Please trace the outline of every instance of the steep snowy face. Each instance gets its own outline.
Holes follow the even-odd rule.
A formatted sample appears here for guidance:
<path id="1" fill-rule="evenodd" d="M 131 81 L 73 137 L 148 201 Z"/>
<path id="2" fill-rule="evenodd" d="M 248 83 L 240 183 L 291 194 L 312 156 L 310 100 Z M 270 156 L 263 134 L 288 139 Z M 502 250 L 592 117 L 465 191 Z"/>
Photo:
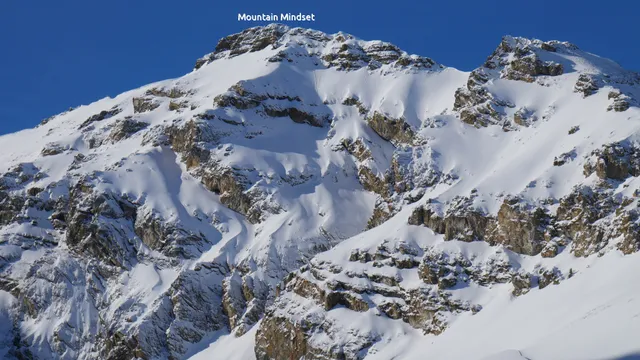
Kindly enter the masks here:
<path id="1" fill-rule="evenodd" d="M 0 162 L 7 170 L 0 175 L 0 317 L 8 319 L 0 337 L 7 356 L 70 359 L 183 359 L 199 353 L 204 358 L 355 358 L 398 355 L 389 343 L 445 336 L 455 342 L 477 315 L 513 295 L 522 298 L 576 275 L 592 263 L 594 254 L 635 253 L 638 247 L 637 178 L 640 174 L 638 75 L 567 43 L 506 37 L 483 66 L 467 74 L 380 41 L 364 41 L 343 33 L 331 35 L 312 30 L 271 25 L 249 29 L 221 39 L 213 52 L 197 60 L 194 70 L 182 77 L 156 83 L 53 116 L 34 129 L 0 137 Z M 486 355 L 506 349 L 494 345 Z"/>

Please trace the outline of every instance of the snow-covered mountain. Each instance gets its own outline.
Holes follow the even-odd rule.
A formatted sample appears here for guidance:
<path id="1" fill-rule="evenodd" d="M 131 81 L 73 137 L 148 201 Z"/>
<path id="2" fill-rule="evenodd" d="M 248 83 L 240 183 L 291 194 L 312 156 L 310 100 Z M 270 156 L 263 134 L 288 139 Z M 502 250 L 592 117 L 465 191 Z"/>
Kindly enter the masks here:
<path id="1" fill-rule="evenodd" d="M 330 359 L 629 359 L 640 356 L 640 287 L 640 217 L 640 75 L 565 42 L 505 37 L 483 65 L 469 73 L 450 68 L 425 57 L 407 54 L 392 44 L 280 25 L 251 28 L 220 40 L 214 52 L 196 61 L 195 69 L 181 78 L 162 81 L 56 115 L 35 128 L 0 137 L 0 318 L 0 351 L 5 359 Z"/>

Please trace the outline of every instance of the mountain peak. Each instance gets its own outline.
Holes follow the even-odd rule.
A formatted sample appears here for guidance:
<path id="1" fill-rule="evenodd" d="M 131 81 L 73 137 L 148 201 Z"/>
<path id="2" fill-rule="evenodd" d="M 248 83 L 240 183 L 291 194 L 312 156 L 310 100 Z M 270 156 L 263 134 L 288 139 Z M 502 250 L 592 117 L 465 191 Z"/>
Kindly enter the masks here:
<path id="1" fill-rule="evenodd" d="M 341 70 L 355 70 L 365 67 L 374 70 L 388 64 L 396 68 L 430 69 L 435 66 L 442 69 L 432 59 L 407 53 L 391 43 L 380 41 L 363 41 L 347 33 L 339 32 L 331 35 L 320 31 L 297 27 L 293 28 L 282 24 L 270 24 L 265 26 L 252 27 L 241 32 L 224 37 L 218 43 L 214 51 L 197 60 L 195 66 L 196 70 L 204 65 L 221 58 L 231 58 L 242 54 L 267 50 L 280 50 L 267 59 L 271 62 L 277 62 L 284 61 L 293 62 L 300 58 L 313 58 L 312 63 L 317 65 L 321 63 L 327 67 L 335 67 Z"/>

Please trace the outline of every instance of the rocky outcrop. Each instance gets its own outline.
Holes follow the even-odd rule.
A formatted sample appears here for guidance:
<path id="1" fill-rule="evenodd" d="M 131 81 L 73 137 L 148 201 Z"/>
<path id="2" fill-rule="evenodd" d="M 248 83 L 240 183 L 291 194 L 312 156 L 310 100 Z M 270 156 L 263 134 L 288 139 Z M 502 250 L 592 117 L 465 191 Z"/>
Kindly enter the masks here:
<path id="1" fill-rule="evenodd" d="M 637 143 L 627 140 L 619 142 L 605 145 L 603 148 L 593 151 L 584 166 L 584 175 L 589 176 L 595 172 L 598 177 L 602 179 L 606 179 L 623 180 L 630 176 L 640 176 L 640 152 Z"/>
<path id="2" fill-rule="evenodd" d="M 168 89 L 166 88 L 155 88 L 155 87 L 146 91 L 144 95 L 160 97 L 165 97 L 173 99 L 176 99 L 187 95 L 187 92 L 177 87 L 173 87 Z"/>
<path id="3" fill-rule="evenodd" d="M 571 252 L 578 256 L 587 256 L 601 251 L 615 238 L 617 248 L 626 253 L 636 252 L 640 243 L 636 230 L 640 227 L 639 211 L 632 206 L 634 199 L 623 197 L 611 197 L 611 189 L 599 187 L 578 186 L 568 195 L 560 200 L 556 212 L 547 211 L 543 206 L 529 204 L 516 197 L 506 197 L 496 216 L 488 216 L 474 210 L 469 205 L 468 200 L 458 201 L 456 205 L 452 205 L 441 215 L 431 206 L 416 206 L 408 220 L 409 225 L 425 225 L 437 233 L 444 234 L 445 240 L 484 241 L 492 245 L 504 245 L 507 249 L 520 254 L 553 257 L 570 244 Z"/>
<path id="4" fill-rule="evenodd" d="M 593 94 L 600 89 L 600 85 L 598 79 L 594 75 L 588 74 L 580 74 L 576 83 L 574 87 L 574 92 L 581 93 L 583 97 L 587 97 Z"/>
<path id="5" fill-rule="evenodd" d="M 398 321 L 428 334 L 438 335 L 445 331 L 450 321 L 460 314 L 467 312 L 474 314 L 482 310 L 481 306 L 454 299 L 451 295 L 453 289 L 469 286 L 491 286 L 495 284 L 513 283 L 513 296 L 522 296 L 539 284 L 539 289 L 564 279 L 564 275 L 556 269 L 551 272 L 542 269 L 532 274 L 513 268 L 508 256 L 498 252 L 486 259 L 468 258 L 460 253 L 453 253 L 434 248 L 421 249 L 400 241 L 393 244 L 382 243 L 375 249 L 366 250 L 354 249 L 348 260 L 362 264 L 351 268 L 350 264 L 338 265 L 339 260 L 313 260 L 310 265 L 288 276 L 280 294 L 268 309 L 257 333 L 255 350 L 257 358 L 265 359 L 276 358 L 292 353 L 297 357 L 332 359 L 359 359 L 367 354 L 367 348 L 380 340 L 373 333 L 350 331 L 332 320 L 328 313 L 337 304 L 363 317 L 369 316 L 373 312 L 392 321 Z M 403 282 L 403 275 L 407 275 L 408 271 L 417 273 L 423 284 L 416 287 Z"/>
<path id="6" fill-rule="evenodd" d="M 133 234 L 133 226 L 136 216 L 136 206 L 126 199 L 113 194 L 94 192 L 91 186 L 80 181 L 71 190 L 69 198 L 69 207 L 66 217 L 67 227 L 66 241 L 70 248 L 118 267 L 126 267 L 130 265 L 131 259 L 136 254 L 135 245 L 130 240 Z"/>
<path id="7" fill-rule="evenodd" d="M 414 133 L 409 124 L 407 124 L 403 118 L 395 119 L 375 111 L 372 116 L 366 118 L 368 124 L 379 136 L 388 141 L 398 144 L 412 144 Z"/>
<path id="8" fill-rule="evenodd" d="M 148 126 L 148 123 L 143 122 L 134 120 L 131 118 L 125 118 L 124 120 L 118 121 L 116 123 L 112 129 L 109 137 L 112 141 L 116 142 L 125 139 L 138 132 L 144 129 Z"/>
<path id="9" fill-rule="evenodd" d="M 159 107 L 160 103 L 156 101 L 153 97 L 138 97 L 132 99 L 133 103 L 134 113 L 142 113 L 152 111 Z"/>
<path id="10" fill-rule="evenodd" d="M 122 112 L 122 111 L 123 110 L 116 106 L 115 106 L 109 110 L 104 110 L 97 114 L 93 115 L 86 120 L 80 125 L 79 129 L 83 129 L 88 127 L 92 124 L 96 122 L 102 121 L 106 119 L 108 119 Z"/>
<path id="11" fill-rule="evenodd" d="M 150 248 L 161 252 L 171 257 L 182 258 L 196 258 L 212 245 L 202 234 L 193 233 L 181 228 L 179 225 L 171 223 L 144 209 L 140 209 L 135 219 L 134 226 L 135 234 Z"/>
<path id="12" fill-rule="evenodd" d="M 637 101 L 628 95 L 624 94 L 619 91 L 613 91 L 608 94 L 608 99 L 613 99 L 613 103 L 607 107 L 607 111 L 623 112 L 627 110 L 632 106 L 637 106 Z"/>
<path id="13" fill-rule="evenodd" d="M 428 58 L 413 55 L 411 56 L 402 51 L 394 45 L 382 42 L 369 42 L 364 44 L 354 41 L 352 36 L 344 34 L 339 34 L 333 38 L 336 43 L 336 50 L 322 56 L 322 59 L 326 66 L 336 68 L 340 70 L 356 70 L 363 67 L 367 67 L 371 70 L 377 69 L 384 65 L 392 65 L 396 67 L 419 69 L 429 69 L 436 65 L 434 61 Z"/>
<path id="14" fill-rule="evenodd" d="M 326 113 L 319 113 L 306 106 L 299 97 L 280 94 L 258 94 L 247 89 L 248 85 L 244 82 L 239 82 L 230 88 L 226 93 L 219 95 L 214 98 L 214 103 L 218 108 L 232 107 L 239 110 L 255 109 L 260 113 L 272 117 L 288 117 L 293 121 L 297 123 L 305 123 L 317 127 L 322 127 L 330 122 L 330 114 Z M 227 120 L 226 122 L 236 125 L 242 124 Z"/>
<path id="15" fill-rule="evenodd" d="M 560 155 L 555 157 L 553 163 L 554 166 L 561 166 L 567 163 L 572 161 L 577 157 L 577 153 L 575 149 L 572 149 L 571 151 L 563 153 Z"/>
<path id="16" fill-rule="evenodd" d="M 491 245 L 501 244 L 513 251 L 517 253 L 529 255 L 536 255 L 541 252 L 545 245 L 545 242 L 554 236 L 551 221 L 552 217 L 542 208 L 538 207 L 532 207 L 520 202 L 518 198 L 509 198 L 504 200 L 495 220 L 490 222 L 486 230 L 484 239 Z"/>
<path id="17" fill-rule="evenodd" d="M 518 125 L 522 126 L 527 127 L 531 126 L 537 119 L 533 112 L 525 107 L 522 107 L 515 112 L 513 118 L 513 122 Z"/>
<path id="18" fill-rule="evenodd" d="M 615 198 L 610 196 L 611 190 L 581 186 L 575 188 L 573 192 L 561 200 L 556 215 L 557 227 L 561 235 L 571 240 L 571 251 L 577 256 L 587 256 L 601 251 L 614 239 L 621 239 L 618 244 L 618 248 L 626 248 L 626 253 L 637 251 L 638 239 L 636 230 L 638 226 L 638 214 L 637 209 L 628 206 L 634 202 L 628 198 Z"/>
<path id="19" fill-rule="evenodd" d="M 265 114 L 272 117 L 289 117 L 293 121 L 297 123 L 305 123 L 317 127 L 322 127 L 331 120 L 326 116 L 319 116 L 312 113 L 301 110 L 295 107 L 291 107 L 269 106 L 265 105 L 263 108 Z"/>
<path id="20" fill-rule="evenodd" d="M 486 233 L 487 226 L 492 219 L 481 212 L 472 208 L 467 205 L 469 199 L 459 198 L 454 205 L 444 214 L 438 214 L 433 208 L 420 206 L 416 207 L 412 213 L 408 223 L 412 225 L 423 225 L 428 227 L 437 233 L 444 234 L 445 240 L 459 240 L 468 242 L 483 239 Z"/>
<path id="21" fill-rule="evenodd" d="M 501 78 L 520 81 L 533 82 L 536 76 L 557 76 L 563 74 L 564 70 L 562 64 L 551 61 L 544 61 L 540 59 L 540 53 L 545 52 L 556 52 L 558 47 L 567 48 L 576 48 L 572 45 L 567 43 L 561 43 L 556 41 L 544 42 L 537 40 L 530 40 L 522 38 L 517 38 L 505 36 L 499 46 L 487 60 L 484 65 L 485 68 L 492 69 L 499 69 Z"/>
<path id="22" fill-rule="evenodd" d="M 460 88 L 456 90 L 453 110 L 459 112 L 460 119 L 465 123 L 479 127 L 487 126 L 500 121 L 498 113 L 495 108 L 495 104 L 492 103 L 493 97 L 483 86 L 489 78 L 484 69 L 480 68 L 471 72 L 466 87 Z"/>
<path id="23" fill-rule="evenodd" d="M 70 149 L 66 146 L 56 143 L 47 143 L 41 151 L 41 155 L 44 156 L 51 156 L 60 154 Z"/>
<path id="24" fill-rule="evenodd" d="M 511 120 L 505 117 L 504 108 L 511 108 L 515 105 L 496 96 L 488 90 L 485 84 L 492 79 L 506 79 L 531 83 L 544 76 L 558 76 L 564 73 L 563 65 L 553 61 L 545 61 L 541 60 L 541 54 L 559 51 L 558 49 L 576 49 L 574 45 L 555 41 L 546 42 L 505 36 L 494 52 L 488 57 L 483 66 L 472 71 L 465 87 L 458 89 L 455 94 L 454 110 L 458 113 L 463 122 L 479 127 L 483 127 L 493 124 L 501 124 L 506 131 L 513 129 Z M 515 114 L 512 121 L 516 124 L 522 126 L 530 126 L 537 116 L 521 107 Z"/>
<path id="25" fill-rule="evenodd" d="M 172 148 L 175 152 L 181 155 L 181 161 L 186 164 L 187 170 L 200 166 L 209 160 L 210 154 L 207 149 L 209 144 L 214 144 L 218 141 L 218 137 L 207 123 L 201 120 L 194 120 L 187 121 L 183 126 L 172 126 L 165 129 L 165 133 Z"/>

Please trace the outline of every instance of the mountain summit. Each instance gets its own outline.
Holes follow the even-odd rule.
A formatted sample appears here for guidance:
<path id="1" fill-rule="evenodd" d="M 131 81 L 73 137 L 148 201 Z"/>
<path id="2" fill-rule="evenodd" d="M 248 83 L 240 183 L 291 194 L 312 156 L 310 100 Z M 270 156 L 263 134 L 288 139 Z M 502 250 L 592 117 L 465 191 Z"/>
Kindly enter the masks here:
<path id="1" fill-rule="evenodd" d="M 640 75 L 565 42 L 504 37 L 485 63 L 466 73 L 379 41 L 363 41 L 345 33 L 331 34 L 273 24 L 221 38 L 213 52 L 197 60 L 193 71 L 179 78 L 162 81 L 53 116 L 34 129 L 0 137 L 0 264 L 0 351 L 5 358 L 32 359 L 460 359 L 613 359 L 640 352 L 636 337 L 640 235 L 639 201 L 640 171 Z"/>

